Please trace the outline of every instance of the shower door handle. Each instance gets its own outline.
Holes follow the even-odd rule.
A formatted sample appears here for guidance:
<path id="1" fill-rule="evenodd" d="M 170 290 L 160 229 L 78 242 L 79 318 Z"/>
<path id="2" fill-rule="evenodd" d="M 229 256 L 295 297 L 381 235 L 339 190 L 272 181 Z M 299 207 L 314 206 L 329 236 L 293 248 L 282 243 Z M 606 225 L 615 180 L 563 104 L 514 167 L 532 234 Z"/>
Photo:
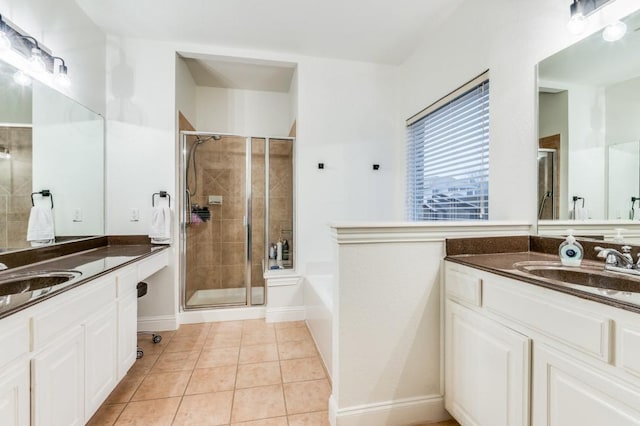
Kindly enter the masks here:
<path id="1" fill-rule="evenodd" d="M 245 214 L 243 217 L 243 226 L 245 226 L 245 228 L 248 224 L 247 220 L 247 216 Z"/>

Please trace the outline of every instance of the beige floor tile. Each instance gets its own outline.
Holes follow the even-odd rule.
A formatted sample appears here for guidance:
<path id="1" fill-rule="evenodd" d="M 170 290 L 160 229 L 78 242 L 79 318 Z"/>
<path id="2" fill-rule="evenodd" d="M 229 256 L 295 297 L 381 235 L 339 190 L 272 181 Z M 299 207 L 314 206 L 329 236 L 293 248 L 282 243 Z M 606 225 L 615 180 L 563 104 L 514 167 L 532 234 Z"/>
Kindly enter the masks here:
<path id="1" fill-rule="evenodd" d="M 131 368 L 127 374 L 142 374 L 142 375 L 146 374 L 150 371 L 157 360 L 161 354 L 157 353 L 155 354 L 144 354 L 142 358 L 136 360 Z"/>
<path id="2" fill-rule="evenodd" d="M 243 331 L 241 344 L 242 346 L 266 344 L 276 343 L 275 329 L 267 329 L 260 331 Z"/>
<path id="3" fill-rule="evenodd" d="M 286 360 L 281 360 L 282 378 L 284 383 L 314 380 L 326 378 L 325 371 L 322 362 L 319 357 L 313 357 L 311 358 L 306 358 Z"/>
<path id="4" fill-rule="evenodd" d="M 239 363 L 241 364 L 265 362 L 278 360 L 278 351 L 277 344 L 273 343 L 274 344 L 242 346 L 240 349 Z"/>
<path id="5" fill-rule="evenodd" d="M 228 366 L 211 368 L 197 369 L 193 372 L 185 393 L 186 395 L 226 391 L 234 389 L 236 378 L 236 365 Z"/>
<path id="6" fill-rule="evenodd" d="M 253 421 L 237 423 L 232 423 L 231 426 L 288 426 L 287 417 L 278 417 L 276 418 L 264 419 Z"/>
<path id="7" fill-rule="evenodd" d="M 210 333 L 205 342 L 203 349 L 206 350 L 222 348 L 229 347 L 240 347 L 242 332 L 239 330 L 235 331 L 227 332 L 220 332 L 212 334 Z"/>
<path id="8" fill-rule="evenodd" d="M 108 404 L 122 403 L 129 402 L 145 377 L 145 375 L 128 373 L 121 381 L 111 393 L 105 403 Z"/>
<path id="9" fill-rule="evenodd" d="M 200 353 L 199 351 L 194 351 L 190 352 L 169 352 L 161 354 L 151 370 L 149 374 L 154 374 L 163 372 L 186 371 L 193 370 L 199 357 Z"/>
<path id="10" fill-rule="evenodd" d="M 239 348 L 225 348 L 206 351 L 202 351 L 196 365 L 196 369 L 203 368 L 208 368 L 233 365 L 238 365 Z"/>
<path id="11" fill-rule="evenodd" d="M 243 321 L 227 321 L 223 322 L 218 322 L 212 323 L 210 328 L 209 335 L 215 332 L 236 331 L 242 331 L 243 327 Z"/>
<path id="12" fill-rule="evenodd" d="M 302 358 L 306 358 L 313 357 L 318 355 L 316 351 L 315 345 L 310 341 L 305 340 L 301 341 L 296 341 L 286 342 L 278 344 L 279 356 L 281 360 L 290 359 Z"/>
<path id="13" fill-rule="evenodd" d="M 291 328 L 300 327 L 306 327 L 306 325 L 305 321 L 290 321 L 286 322 L 279 322 L 274 324 L 276 330 L 281 329 Z"/>
<path id="14" fill-rule="evenodd" d="M 243 332 L 257 332 L 269 330 L 274 330 L 274 324 L 266 323 L 264 319 L 257 319 L 255 320 L 247 320 L 243 321 Z"/>
<path id="15" fill-rule="evenodd" d="M 312 341 L 311 336 L 306 327 L 295 327 L 293 328 L 276 329 L 277 339 L 278 343 L 281 343 L 293 341 Z"/>
<path id="16" fill-rule="evenodd" d="M 239 365 L 238 370 L 236 384 L 236 389 L 278 384 L 282 384 L 279 361 L 273 361 L 262 363 Z"/>
<path id="17" fill-rule="evenodd" d="M 452 420 L 442 422 L 432 423 L 428 423 L 417 425 L 414 426 L 460 426 L 460 425 L 456 420 L 452 419 Z"/>
<path id="18" fill-rule="evenodd" d="M 190 377 L 191 371 L 176 372 L 153 374 L 146 376 L 131 400 L 136 401 L 181 396 L 183 395 Z"/>
<path id="19" fill-rule="evenodd" d="M 288 416 L 289 426 L 329 426 L 328 412 L 319 412 L 300 414 Z"/>
<path id="20" fill-rule="evenodd" d="M 331 391 L 328 380 L 319 380 L 284 384 L 284 390 L 288 414 L 295 414 L 319 411 L 326 411 L 328 408 L 328 401 Z"/>
<path id="21" fill-rule="evenodd" d="M 239 389 L 235 391 L 231 422 L 243 422 L 281 416 L 285 415 L 285 409 L 282 384 L 244 389 Z"/>
<path id="22" fill-rule="evenodd" d="M 112 426 L 116 421 L 118 417 L 126 406 L 126 403 L 120 403 L 118 404 L 108 404 L 102 405 L 90 420 L 87 424 L 87 426 Z"/>
<path id="23" fill-rule="evenodd" d="M 179 329 L 175 333 L 174 338 L 182 337 L 205 336 L 207 335 L 211 327 L 211 323 L 196 323 L 194 324 L 184 324 L 180 325 Z"/>
<path id="24" fill-rule="evenodd" d="M 227 425 L 230 420 L 231 411 L 233 396 L 233 391 L 221 392 L 184 396 L 177 413 L 173 424 L 174 426 L 185 425 Z"/>
<path id="25" fill-rule="evenodd" d="M 201 351 L 206 341 L 206 335 L 198 335 L 200 336 L 195 336 L 175 337 L 168 343 L 163 353 L 184 352 L 197 351 Z"/>
<path id="26" fill-rule="evenodd" d="M 158 426 L 171 425 L 181 399 L 177 397 L 175 398 L 168 398 L 146 401 L 132 402 L 127 405 L 116 422 L 117 426 L 125 425 Z"/>

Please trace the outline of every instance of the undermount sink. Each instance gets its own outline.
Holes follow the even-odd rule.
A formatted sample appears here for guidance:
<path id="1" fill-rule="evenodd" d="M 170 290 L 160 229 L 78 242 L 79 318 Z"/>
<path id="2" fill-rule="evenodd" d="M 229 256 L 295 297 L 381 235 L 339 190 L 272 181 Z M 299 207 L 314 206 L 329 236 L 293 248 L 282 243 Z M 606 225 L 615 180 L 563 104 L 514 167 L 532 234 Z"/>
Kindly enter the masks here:
<path id="1" fill-rule="evenodd" d="M 35 271 L 13 274 L 0 278 L 0 297 L 28 292 L 32 291 L 56 286 L 67 282 L 82 275 L 81 272 L 73 270 L 67 270 L 63 271 Z"/>
<path id="2" fill-rule="evenodd" d="M 629 276 L 619 273 L 614 273 L 593 267 L 588 266 L 574 267 L 563 266 L 558 262 L 520 262 L 513 265 L 515 269 L 528 274 L 560 283 L 565 283 L 585 286 L 608 290 L 627 292 L 640 293 L 640 277 Z"/>

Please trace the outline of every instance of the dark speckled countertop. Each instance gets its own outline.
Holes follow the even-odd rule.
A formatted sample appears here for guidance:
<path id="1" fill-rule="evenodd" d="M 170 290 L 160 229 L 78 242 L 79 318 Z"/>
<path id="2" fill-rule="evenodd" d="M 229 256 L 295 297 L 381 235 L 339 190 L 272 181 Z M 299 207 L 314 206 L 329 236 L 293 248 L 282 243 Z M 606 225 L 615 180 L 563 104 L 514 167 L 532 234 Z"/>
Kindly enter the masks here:
<path id="1" fill-rule="evenodd" d="M 70 270 L 82 272 L 80 276 L 59 285 L 42 289 L 6 296 L 0 296 L 0 319 L 74 288 L 86 284 L 92 280 L 109 273 L 128 264 L 142 259 L 167 248 L 168 246 L 145 244 L 139 244 L 139 240 L 109 240 L 102 238 L 101 242 L 107 245 L 69 253 L 63 249 L 63 255 L 56 257 L 55 253 L 44 260 L 19 266 L 0 272 L 0 286 L 2 280 L 18 274 L 35 271 L 61 271 Z M 130 245 L 131 241 L 136 242 Z"/>
<path id="2" fill-rule="evenodd" d="M 542 262 L 560 266 L 557 250 L 562 238 L 527 237 L 515 237 L 511 238 L 499 237 L 499 239 L 486 238 L 478 239 L 474 238 L 447 240 L 447 255 L 445 260 L 553 290 L 627 310 L 640 313 L 640 276 L 610 272 L 605 273 L 612 277 L 620 277 L 628 280 L 637 281 L 637 290 L 631 291 L 618 291 L 562 282 L 533 275 L 515 268 L 514 264 L 521 262 Z M 607 247 L 618 247 L 618 244 L 587 242 L 580 241 L 585 247 L 585 257 L 580 268 L 584 270 L 595 269 L 602 273 L 605 263 L 601 260 L 590 260 L 596 257 L 586 250 L 592 250 L 592 245 L 601 245 Z M 506 249 L 502 250 L 501 238 L 503 242 L 510 241 Z M 556 253 L 548 253 L 555 248 Z M 635 246 L 634 253 L 639 248 Z M 519 240 L 514 243 L 514 238 Z"/>

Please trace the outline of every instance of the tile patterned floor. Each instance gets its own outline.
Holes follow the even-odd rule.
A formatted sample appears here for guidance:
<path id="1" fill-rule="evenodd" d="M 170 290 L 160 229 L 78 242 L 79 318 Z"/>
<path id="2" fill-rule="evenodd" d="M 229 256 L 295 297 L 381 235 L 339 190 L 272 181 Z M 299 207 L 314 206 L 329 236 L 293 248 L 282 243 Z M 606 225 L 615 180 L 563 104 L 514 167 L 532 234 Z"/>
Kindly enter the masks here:
<path id="1" fill-rule="evenodd" d="M 144 349 L 144 357 L 138 360 L 90 421 L 89 426 L 135 425 L 152 426 L 169 425 L 250 426 L 329 426 L 327 409 L 331 386 L 310 334 L 304 322 L 292 322 L 267 324 L 262 320 L 241 321 L 182 325 L 179 330 L 161 332 L 162 342 L 154 345 L 148 335 L 139 336 L 139 345 Z M 459 425 L 454 421 L 429 425 L 452 426 Z"/>
<path id="2" fill-rule="evenodd" d="M 182 325 L 176 332 L 162 332 L 162 343 L 153 344 L 149 336 L 140 336 L 139 343 L 144 351 L 144 357 L 139 359 L 91 420 L 88 425 L 142 425 L 147 426 L 166 425 L 299 426 L 324 426 L 329 424 L 327 409 L 331 386 L 310 334 L 303 322 L 267 324 L 262 320 Z"/>

